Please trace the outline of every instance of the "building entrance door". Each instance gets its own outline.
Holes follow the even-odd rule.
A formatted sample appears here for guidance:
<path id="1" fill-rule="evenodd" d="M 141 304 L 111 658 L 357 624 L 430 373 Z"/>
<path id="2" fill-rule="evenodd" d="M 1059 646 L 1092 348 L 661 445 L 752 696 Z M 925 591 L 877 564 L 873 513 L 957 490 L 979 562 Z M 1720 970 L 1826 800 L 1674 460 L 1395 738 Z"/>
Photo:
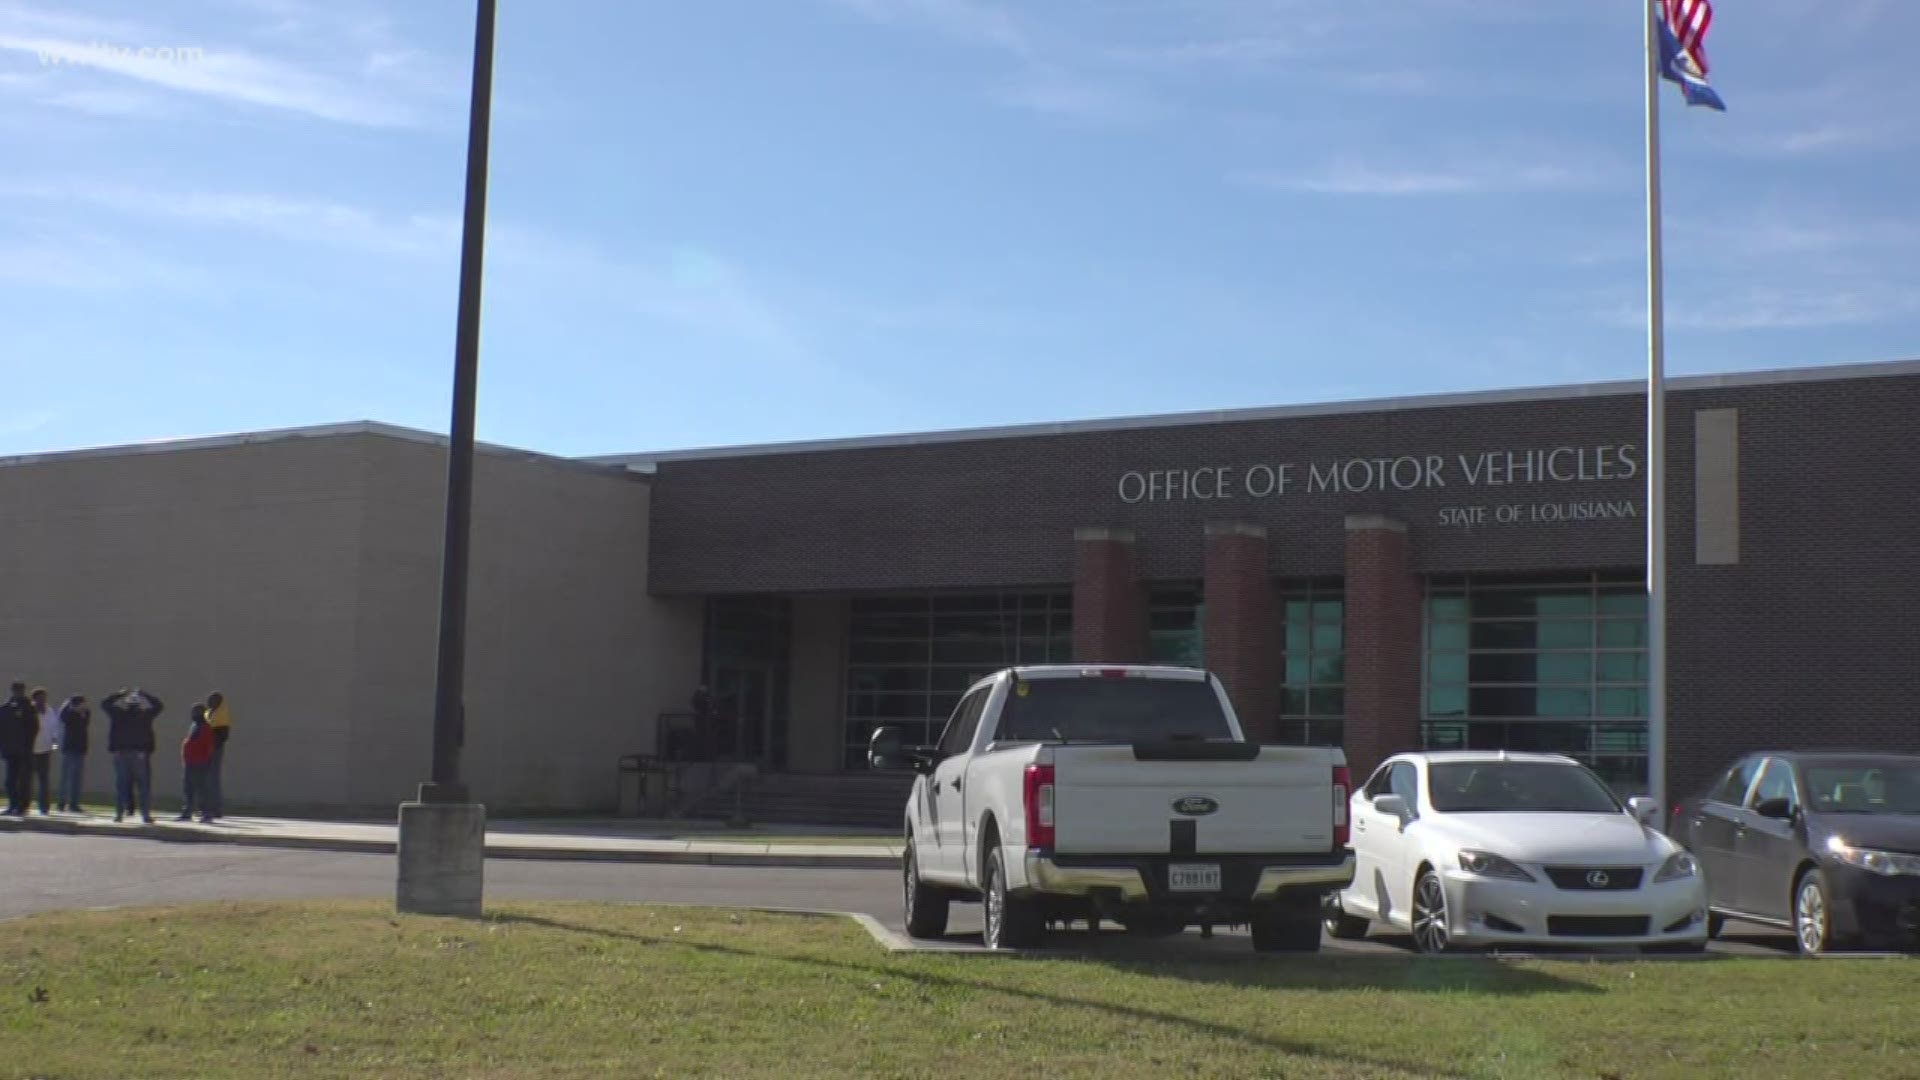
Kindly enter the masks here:
<path id="1" fill-rule="evenodd" d="M 769 666 L 722 666 L 715 669 L 712 690 L 717 721 L 719 750 L 721 757 L 737 760 L 749 760 L 771 765 L 775 717 L 773 707 L 774 670 Z"/>

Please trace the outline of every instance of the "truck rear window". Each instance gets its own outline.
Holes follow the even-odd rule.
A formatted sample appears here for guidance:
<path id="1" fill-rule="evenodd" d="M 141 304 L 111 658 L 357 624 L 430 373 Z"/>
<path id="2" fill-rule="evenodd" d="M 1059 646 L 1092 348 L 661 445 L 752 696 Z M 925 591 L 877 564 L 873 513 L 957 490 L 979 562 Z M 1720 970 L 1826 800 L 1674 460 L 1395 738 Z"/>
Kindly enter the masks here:
<path id="1" fill-rule="evenodd" d="M 1131 743 L 1180 740 L 1232 740 L 1233 735 L 1216 693 L 1209 683 L 1164 679 L 1124 678 L 1053 678 L 1022 681 L 1007 700 L 998 740 Z"/>

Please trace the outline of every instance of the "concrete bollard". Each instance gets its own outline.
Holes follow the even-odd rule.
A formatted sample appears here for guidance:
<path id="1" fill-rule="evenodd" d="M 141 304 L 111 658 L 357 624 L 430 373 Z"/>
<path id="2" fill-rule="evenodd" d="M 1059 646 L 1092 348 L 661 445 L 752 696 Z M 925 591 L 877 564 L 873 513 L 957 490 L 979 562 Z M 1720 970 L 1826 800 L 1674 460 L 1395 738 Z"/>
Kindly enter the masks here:
<path id="1" fill-rule="evenodd" d="M 478 918 L 483 912 L 484 849 L 486 815 L 484 806 L 476 803 L 441 803 L 411 802 L 400 805 L 397 853 L 396 909 L 403 913 Z"/>

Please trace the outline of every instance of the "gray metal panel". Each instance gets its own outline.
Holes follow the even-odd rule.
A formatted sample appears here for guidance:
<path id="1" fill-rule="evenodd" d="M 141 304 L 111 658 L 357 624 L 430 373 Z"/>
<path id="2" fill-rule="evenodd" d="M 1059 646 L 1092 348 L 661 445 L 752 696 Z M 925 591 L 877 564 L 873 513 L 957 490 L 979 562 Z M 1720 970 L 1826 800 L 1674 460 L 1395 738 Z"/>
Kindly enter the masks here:
<path id="1" fill-rule="evenodd" d="M 1739 412 L 1736 408 L 1698 410 L 1695 414 L 1695 563 L 1702 565 L 1734 565 L 1740 560 Z"/>

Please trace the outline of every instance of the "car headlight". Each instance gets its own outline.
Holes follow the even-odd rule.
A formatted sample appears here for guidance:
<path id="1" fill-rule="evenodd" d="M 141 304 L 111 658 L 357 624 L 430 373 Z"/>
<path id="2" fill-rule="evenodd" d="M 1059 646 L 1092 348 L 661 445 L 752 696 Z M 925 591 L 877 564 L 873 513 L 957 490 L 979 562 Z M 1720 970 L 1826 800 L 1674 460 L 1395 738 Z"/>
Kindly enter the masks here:
<path id="1" fill-rule="evenodd" d="M 1920 856 L 1909 854 L 1854 847 L 1838 837 L 1830 837 L 1826 845 L 1828 853 L 1840 862 L 1884 876 L 1909 875 L 1920 875 Z"/>
<path id="2" fill-rule="evenodd" d="M 1472 850 L 1461 850 L 1458 855 L 1459 863 L 1463 871 L 1480 876 L 1530 882 L 1536 880 L 1530 873 L 1505 857 L 1487 852 Z"/>
<path id="3" fill-rule="evenodd" d="M 1698 862 L 1689 852 L 1679 851 L 1669 856 L 1657 872 L 1653 880 L 1657 884 L 1694 877 L 1698 874 Z"/>

